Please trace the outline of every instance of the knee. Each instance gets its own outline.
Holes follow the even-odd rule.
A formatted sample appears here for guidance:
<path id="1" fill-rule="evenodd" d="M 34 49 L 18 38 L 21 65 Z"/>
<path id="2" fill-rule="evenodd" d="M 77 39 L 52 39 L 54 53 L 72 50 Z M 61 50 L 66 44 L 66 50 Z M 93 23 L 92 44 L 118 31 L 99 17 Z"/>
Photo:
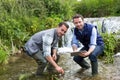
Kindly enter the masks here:
<path id="1" fill-rule="evenodd" d="M 47 60 L 45 60 L 41 61 L 45 64 L 47 64 Z"/>
<path id="2" fill-rule="evenodd" d="M 97 61 L 97 56 L 93 54 L 92 53 L 89 57 L 90 61 Z"/>
<path id="3" fill-rule="evenodd" d="M 73 57 L 73 59 L 76 63 L 78 61 L 77 57 Z"/>
<path id="4" fill-rule="evenodd" d="M 35 61 L 36 61 L 38 65 L 45 64 L 47 64 L 47 60 L 43 59 L 45 60 L 36 59 Z"/>
<path id="5" fill-rule="evenodd" d="M 76 61 L 76 59 L 77 58 L 73 57 L 73 60 Z"/>
<path id="6" fill-rule="evenodd" d="M 83 60 L 84 59 L 78 56 L 76 56 L 72 59 L 76 62 L 79 62 Z"/>

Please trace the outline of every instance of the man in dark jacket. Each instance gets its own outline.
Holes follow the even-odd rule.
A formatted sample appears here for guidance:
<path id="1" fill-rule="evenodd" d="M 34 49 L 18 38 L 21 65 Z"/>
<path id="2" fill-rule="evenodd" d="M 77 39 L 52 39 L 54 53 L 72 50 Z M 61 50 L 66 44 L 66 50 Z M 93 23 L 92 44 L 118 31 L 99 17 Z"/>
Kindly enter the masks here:
<path id="1" fill-rule="evenodd" d="M 104 47 L 104 43 L 102 38 L 98 32 L 97 29 L 97 27 L 91 24 L 84 23 L 84 19 L 82 15 L 76 14 L 73 18 L 73 22 L 75 26 L 73 39 L 72 40 L 72 45 L 73 51 L 76 51 L 79 46 L 78 44 L 79 42 L 83 44 L 83 46 L 81 50 L 86 50 L 86 52 L 80 53 L 79 56 L 74 56 L 73 60 L 82 67 L 82 68 L 87 69 L 90 67 L 88 63 L 86 62 L 84 58 L 87 57 L 89 57 L 91 64 L 92 70 L 92 74 L 93 76 L 97 74 L 98 74 L 98 65 L 97 56 L 103 52 Z"/>

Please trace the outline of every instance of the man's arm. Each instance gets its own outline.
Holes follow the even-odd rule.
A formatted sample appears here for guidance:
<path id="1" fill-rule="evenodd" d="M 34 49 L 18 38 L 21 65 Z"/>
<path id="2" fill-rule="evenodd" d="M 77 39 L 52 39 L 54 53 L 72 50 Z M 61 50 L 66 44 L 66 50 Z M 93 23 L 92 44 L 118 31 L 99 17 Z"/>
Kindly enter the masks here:
<path id="1" fill-rule="evenodd" d="M 92 32 L 91 38 L 90 39 L 90 43 L 89 47 L 90 47 L 88 51 L 90 53 L 92 53 L 95 48 L 97 44 L 96 42 L 97 40 L 97 31 L 95 27 L 93 27 Z"/>
<path id="2" fill-rule="evenodd" d="M 64 70 L 59 66 L 58 66 L 54 60 L 53 60 L 51 56 L 46 56 L 46 58 L 55 68 L 59 73 L 64 74 Z"/>
<path id="3" fill-rule="evenodd" d="M 52 49 L 52 54 L 53 52 L 52 56 L 53 60 L 56 60 L 57 58 L 57 49 Z"/>
<path id="4" fill-rule="evenodd" d="M 79 46 L 78 39 L 77 41 L 76 37 L 74 33 L 72 40 L 72 47 L 73 51 L 77 51 L 77 50 Z"/>
<path id="5" fill-rule="evenodd" d="M 93 27 L 92 32 L 92 34 L 90 40 L 89 50 L 85 53 L 84 53 L 80 55 L 84 57 L 90 55 L 94 50 L 96 46 L 97 42 L 96 44 L 97 36 L 97 31 L 95 27 Z"/>
<path id="6" fill-rule="evenodd" d="M 63 74 L 64 72 L 64 70 L 59 66 L 57 64 L 53 59 L 51 56 L 51 46 L 53 38 L 52 37 L 48 35 L 44 35 L 42 39 L 43 39 L 43 51 L 44 55 L 48 62 L 50 62 L 55 68 L 58 72 Z"/>

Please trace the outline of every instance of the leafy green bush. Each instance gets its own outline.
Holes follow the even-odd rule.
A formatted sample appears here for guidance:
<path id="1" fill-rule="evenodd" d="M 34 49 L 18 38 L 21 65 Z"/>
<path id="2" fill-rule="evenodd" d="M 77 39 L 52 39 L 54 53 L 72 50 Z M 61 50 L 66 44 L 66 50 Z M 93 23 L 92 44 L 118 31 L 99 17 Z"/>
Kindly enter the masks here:
<path id="1" fill-rule="evenodd" d="M 116 48 L 115 46 L 114 52 L 116 53 L 120 52 L 120 38 L 118 38 L 116 44 L 117 42 Z"/>
<path id="2" fill-rule="evenodd" d="M 44 23 L 46 28 L 47 29 L 54 28 L 58 26 L 58 24 L 63 20 L 56 15 L 51 15 L 51 16 L 46 18 L 44 22 L 46 23 Z"/>
<path id="3" fill-rule="evenodd" d="M 119 0 L 82 0 L 78 3 L 77 3 L 73 6 L 74 8 L 75 13 L 79 13 L 83 15 L 85 17 L 99 17 L 109 16 L 113 16 L 117 15 L 115 14 L 120 15 L 120 6 L 119 6 L 120 4 Z"/>
<path id="4" fill-rule="evenodd" d="M 114 50 L 117 45 L 117 38 L 116 40 L 115 35 L 106 33 L 103 33 L 102 35 L 105 45 L 104 54 L 105 58 L 105 62 L 108 63 L 112 63 L 114 61 L 113 56 L 115 54 Z"/>
<path id="5" fill-rule="evenodd" d="M 0 50 L 0 64 L 6 64 L 7 62 L 8 55 L 7 52 L 1 49 Z"/>
<path id="6" fill-rule="evenodd" d="M 0 38 L 0 65 L 8 63 L 8 59 L 9 55 L 8 53 L 9 53 L 8 47 L 2 44 L 2 42 Z"/>
<path id="7" fill-rule="evenodd" d="M 62 16 L 66 16 L 70 14 L 70 12 L 67 12 L 71 9 L 67 10 L 69 6 L 62 5 L 62 3 L 57 0 L 24 0 L 3 0 L 5 1 L 0 1 L 0 38 L 5 40 L 4 41 L 4 42 L 7 46 L 11 47 L 12 44 L 17 47 L 19 47 L 24 44 L 24 43 L 29 37 L 30 36 L 36 32 L 47 29 L 51 28 L 56 27 L 59 22 L 62 21 L 62 18 L 67 18 L 69 17 L 64 17 Z M 10 41 L 7 41 L 8 40 Z"/>
<path id="8" fill-rule="evenodd" d="M 7 44 L 9 47 L 13 41 L 13 44 L 16 44 L 18 46 L 22 44 L 21 42 L 25 40 L 26 38 L 27 36 L 28 38 L 28 34 L 25 30 L 25 27 L 21 27 L 22 25 L 18 20 L 9 18 L 6 18 L 6 21 L 5 21 L 1 23 L 0 24 L 1 28 L 0 26 L 0 30 L 1 36 L 0 34 L 1 39 L 9 40 Z"/>

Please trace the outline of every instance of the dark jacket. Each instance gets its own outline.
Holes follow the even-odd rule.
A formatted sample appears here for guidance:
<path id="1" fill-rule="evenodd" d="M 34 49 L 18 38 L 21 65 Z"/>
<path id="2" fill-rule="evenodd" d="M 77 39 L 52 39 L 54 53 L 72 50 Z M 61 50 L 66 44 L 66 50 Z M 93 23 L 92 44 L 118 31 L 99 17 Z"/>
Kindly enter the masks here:
<path id="1" fill-rule="evenodd" d="M 97 29 L 97 27 L 90 24 L 85 23 L 84 25 L 83 32 L 81 34 L 77 28 L 74 29 L 74 34 L 75 34 L 77 39 L 86 47 L 88 47 L 90 43 L 90 40 L 92 32 L 93 27 L 96 27 Z M 102 37 L 100 36 L 98 32 L 97 33 L 97 42 L 96 40 L 97 45 L 101 45 L 104 44 Z"/>

